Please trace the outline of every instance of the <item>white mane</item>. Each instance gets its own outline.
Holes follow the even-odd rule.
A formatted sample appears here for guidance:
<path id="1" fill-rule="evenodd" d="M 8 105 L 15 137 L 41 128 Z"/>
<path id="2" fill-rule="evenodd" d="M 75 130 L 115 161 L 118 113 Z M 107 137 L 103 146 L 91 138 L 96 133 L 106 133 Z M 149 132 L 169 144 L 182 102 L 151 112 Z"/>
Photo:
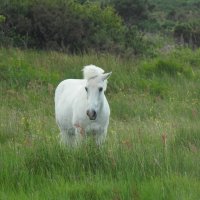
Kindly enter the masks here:
<path id="1" fill-rule="evenodd" d="M 92 64 L 90 65 L 88 65 L 84 67 L 82 71 L 83 71 L 83 78 L 87 80 L 88 80 L 95 77 L 103 74 L 104 72 L 104 70 L 99 67 L 96 66 Z M 105 80 L 104 83 L 104 91 L 106 90 L 107 86 L 107 80 Z"/>
<path id="2" fill-rule="evenodd" d="M 88 65 L 83 68 L 83 75 L 84 79 L 87 79 L 88 80 L 96 76 L 100 75 L 104 73 L 104 70 L 99 67 L 96 66 L 91 64 L 92 65 Z"/>

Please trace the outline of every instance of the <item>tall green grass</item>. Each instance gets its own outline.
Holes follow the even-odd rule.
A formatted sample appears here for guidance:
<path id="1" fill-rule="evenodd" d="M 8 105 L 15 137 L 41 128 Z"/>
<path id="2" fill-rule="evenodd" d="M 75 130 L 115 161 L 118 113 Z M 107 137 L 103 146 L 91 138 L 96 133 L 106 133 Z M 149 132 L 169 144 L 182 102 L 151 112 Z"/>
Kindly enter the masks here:
<path id="1" fill-rule="evenodd" d="M 0 112 L 0 199 L 133 199 L 161 199 L 180 200 L 185 199 L 198 200 L 200 195 L 200 173 L 199 169 L 200 131 L 199 121 L 200 117 L 200 67 L 200 50 L 194 51 L 186 49 L 180 49 L 152 59 L 138 60 L 126 60 L 106 54 L 98 55 L 70 56 L 53 52 L 21 51 L 17 49 L 0 49 L 0 91 L 1 95 Z M 106 143 L 100 148 L 95 145 L 91 137 L 77 149 L 69 149 L 59 144 L 59 132 L 54 119 L 54 90 L 57 84 L 65 78 L 81 78 L 81 67 L 91 63 L 95 64 L 113 73 L 109 80 L 107 95 L 111 109 L 111 119 Z"/>

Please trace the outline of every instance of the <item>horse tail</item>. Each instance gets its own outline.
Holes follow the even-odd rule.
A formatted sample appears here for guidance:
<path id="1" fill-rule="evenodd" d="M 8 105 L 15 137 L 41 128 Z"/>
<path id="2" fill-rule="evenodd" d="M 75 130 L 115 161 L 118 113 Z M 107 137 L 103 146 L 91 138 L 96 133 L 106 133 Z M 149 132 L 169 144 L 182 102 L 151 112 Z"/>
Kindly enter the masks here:
<path id="1" fill-rule="evenodd" d="M 99 67 L 96 66 L 91 64 L 92 65 L 88 65 L 83 68 L 83 75 L 84 79 L 90 80 L 89 79 L 104 73 L 104 70 Z"/>

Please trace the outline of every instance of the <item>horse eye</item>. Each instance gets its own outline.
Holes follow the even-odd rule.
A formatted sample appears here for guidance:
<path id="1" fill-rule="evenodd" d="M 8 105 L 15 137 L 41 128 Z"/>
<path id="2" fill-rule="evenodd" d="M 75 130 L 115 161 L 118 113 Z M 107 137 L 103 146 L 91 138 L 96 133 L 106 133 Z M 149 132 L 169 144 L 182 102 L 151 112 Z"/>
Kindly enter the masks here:
<path id="1" fill-rule="evenodd" d="M 85 88 L 86 92 L 88 92 L 88 88 L 86 86 Z"/>
<path id="2" fill-rule="evenodd" d="M 101 86 L 99 89 L 99 92 L 102 92 L 103 90 L 103 88 Z"/>

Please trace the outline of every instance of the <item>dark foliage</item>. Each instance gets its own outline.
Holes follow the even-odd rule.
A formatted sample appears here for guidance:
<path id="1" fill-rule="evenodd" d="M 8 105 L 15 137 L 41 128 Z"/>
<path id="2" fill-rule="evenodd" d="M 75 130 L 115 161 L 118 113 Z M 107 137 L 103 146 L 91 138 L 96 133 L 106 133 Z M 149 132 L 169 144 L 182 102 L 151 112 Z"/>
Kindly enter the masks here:
<path id="1" fill-rule="evenodd" d="M 178 42 L 182 44 L 183 45 L 187 45 L 194 48 L 196 47 L 200 47 L 200 28 L 199 21 L 195 21 L 197 22 L 187 23 L 182 23 L 177 25 L 174 29 L 174 36 Z"/>
<path id="2" fill-rule="evenodd" d="M 144 20 L 147 20 L 149 17 L 149 12 L 154 8 L 152 5 L 151 6 L 147 0 L 113 0 L 111 1 L 118 14 L 124 19 L 127 24 L 135 25 Z"/>
<path id="3" fill-rule="evenodd" d="M 6 19 L 3 23 L 0 24 L 0 44 L 6 46 L 13 46 L 25 48 L 30 48 L 54 50 L 64 51 L 70 53 L 78 53 L 87 52 L 92 50 L 97 51 L 107 51 L 113 53 L 124 53 L 127 48 L 134 54 L 142 53 L 145 49 L 143 43 L 143 36 L 138 29 L 126 28 L 121 17 L 117 15 L 114 9 L 110 6 L 103 6 L 97 3 L 92 3 L 81 1 L 70 1 L 58 0 L 54 2 L 46 0 L 39 1 L 35 0 L 25 2 L 17 2 L 13 0 L 8 3 L 0 3 L 0 11 Z"/>

